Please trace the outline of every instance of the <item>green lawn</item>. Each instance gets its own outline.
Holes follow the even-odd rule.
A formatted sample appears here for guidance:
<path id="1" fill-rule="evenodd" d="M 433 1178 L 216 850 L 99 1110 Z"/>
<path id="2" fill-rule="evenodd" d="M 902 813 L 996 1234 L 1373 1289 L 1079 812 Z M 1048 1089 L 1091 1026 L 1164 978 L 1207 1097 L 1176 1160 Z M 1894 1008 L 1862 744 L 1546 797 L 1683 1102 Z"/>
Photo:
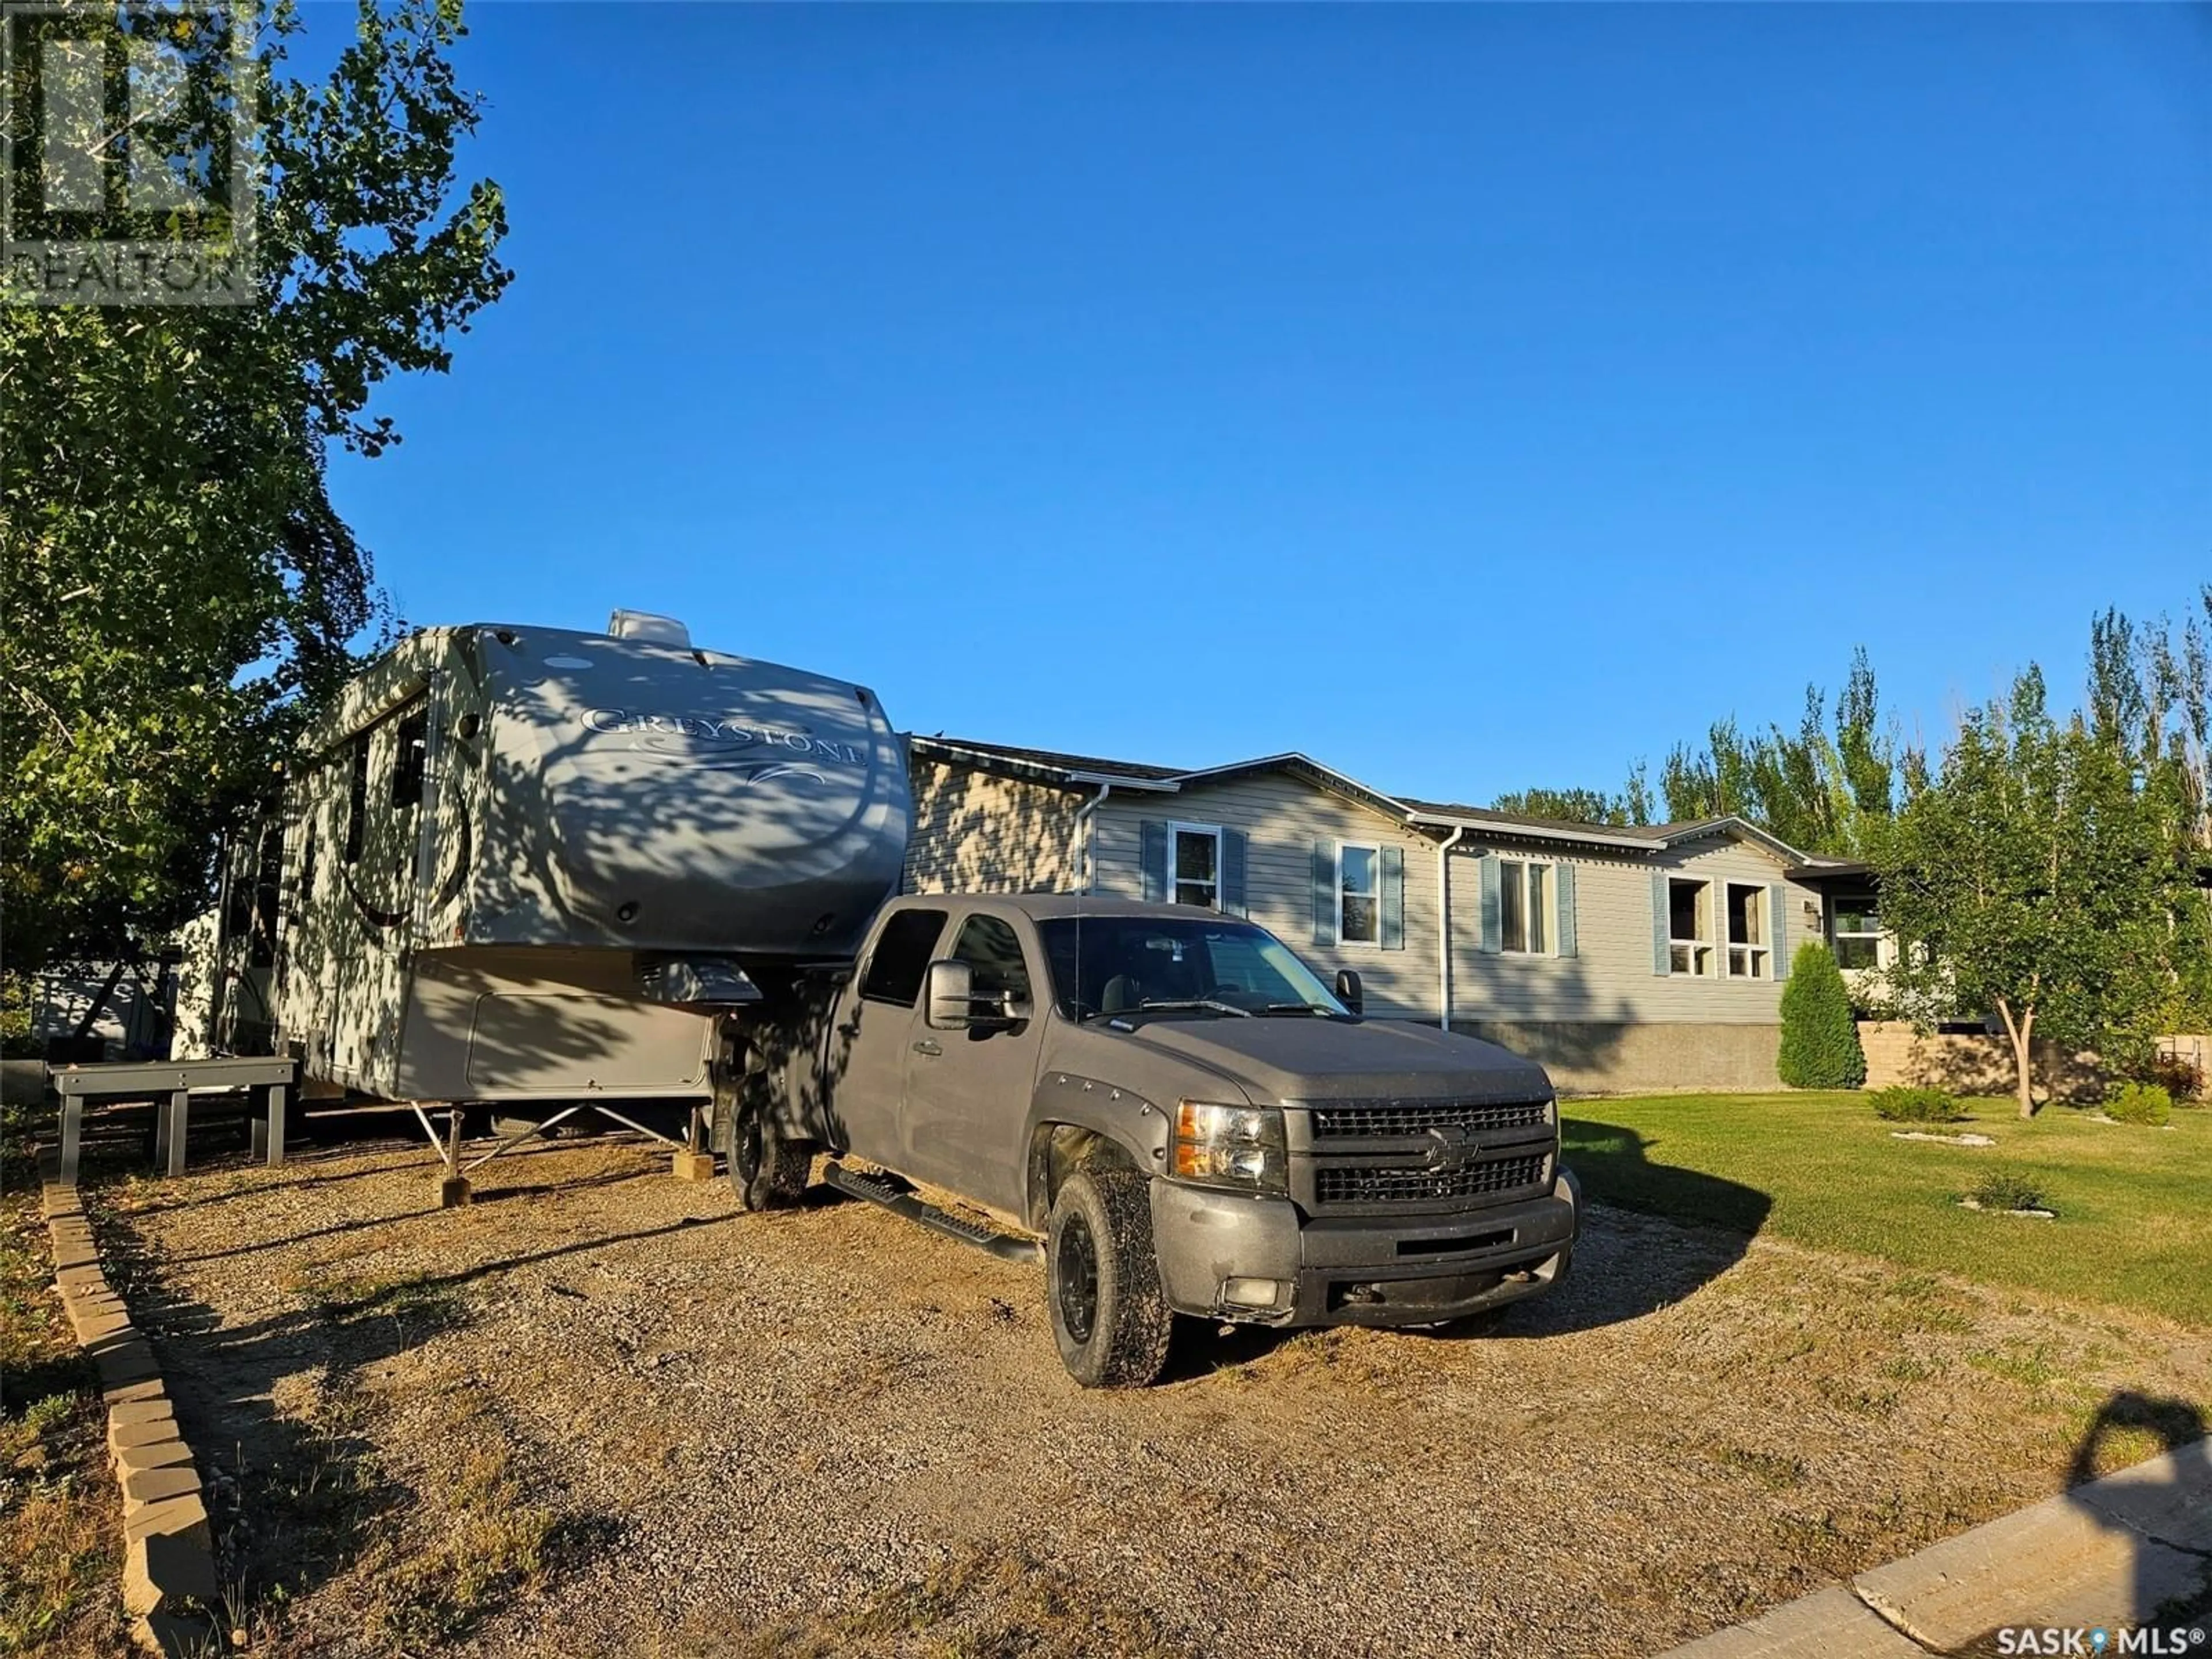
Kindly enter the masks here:
<path id="1" fill-rule="evenodd" d="M 2018 1121 L 2008 1100 L 1971 1103 L 1974 1121 L 1957 1125 L 1893 1125 L 1876 1119 L 1864 1094 L 1811 1092 L 1769 1095 L 1677 1096 L 1565 1103 L 1563 1133 L 1567 1158 L 1593 1198 L 1622 1206 L 1875 1256 L 1992 1285 L 2013 1285 L 2149 1310 L 2194 1325 L 2212 1326 L 2212 1109 L 2176 1109 L 2172 1129 L 2100 1123 L 2068 1107 L 2046 1106 L 2033 1121 Z M 2026 1174 L 2059 1214 L 2056 1222 L 1965 1210 L 1956 1200 L 1992 1165 Z M 1935 1133 L 1990 1134 L 1998 1145 L 1980 1149 L 1896 1139 L 1891 1131 L 1920 1127 Z"/>

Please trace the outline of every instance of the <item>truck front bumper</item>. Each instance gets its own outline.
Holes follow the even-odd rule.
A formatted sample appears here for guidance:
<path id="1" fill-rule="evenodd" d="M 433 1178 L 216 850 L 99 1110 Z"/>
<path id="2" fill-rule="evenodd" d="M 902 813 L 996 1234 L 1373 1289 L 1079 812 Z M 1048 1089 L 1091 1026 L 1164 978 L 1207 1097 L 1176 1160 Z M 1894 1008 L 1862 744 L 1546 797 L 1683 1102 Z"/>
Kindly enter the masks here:
<path id="1" fill-rule="evenodd" d="M 1509 1206 L 1435 1216 L 1362 1219 L 1304 1219 L 1287 1199 L 1248 1197 L 1156 1180 L 1151 1184 L 1154 1242 L 1166 1299 L 1178 1314 L 1285 1327 L 1344 1324 L 1395 1327 L 1436 1325 L 1477 1314 L 1547 1290 L 1567 1271 L 1579 1226 L 1580 1184 L 1563 1166 L 1548 1195 Z M 1273 1285 L 1273 1304 L 1259 1305 L 1261 1288 Z"/>

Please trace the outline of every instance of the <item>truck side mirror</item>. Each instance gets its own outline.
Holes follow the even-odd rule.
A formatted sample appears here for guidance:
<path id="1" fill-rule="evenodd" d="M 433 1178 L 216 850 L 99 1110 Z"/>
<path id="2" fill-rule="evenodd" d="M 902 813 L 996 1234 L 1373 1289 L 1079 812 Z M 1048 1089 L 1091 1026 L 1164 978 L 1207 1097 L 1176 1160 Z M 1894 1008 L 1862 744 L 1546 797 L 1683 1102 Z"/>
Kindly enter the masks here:
<path id="1" fill-rule="evenodd" d="M 947 1030 L 966 1029 L 974 1024 L 973 969 L 968 963 L 942 959 L 927 964 L 925 985 L 925 1021 L 929 1029 Z"/>
<path id="2" fill-rule="evenodd" d="M 1340 969 L 1335 976 L 1334 991 L 1336 997 L 1354 1016 L 1364 1013 L 1364 994 L 1361 978 L 1357 971 L 1348 969 Z"/>

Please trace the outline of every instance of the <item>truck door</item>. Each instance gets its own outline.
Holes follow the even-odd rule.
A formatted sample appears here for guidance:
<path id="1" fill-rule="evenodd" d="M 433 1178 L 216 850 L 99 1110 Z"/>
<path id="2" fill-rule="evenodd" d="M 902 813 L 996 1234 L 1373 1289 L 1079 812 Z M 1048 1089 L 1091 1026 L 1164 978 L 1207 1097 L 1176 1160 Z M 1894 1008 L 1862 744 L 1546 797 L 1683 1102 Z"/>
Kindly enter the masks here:
<path id="1" fill-rule="evenodd" d="M 1027 1150 L 1023 1133 L 1033 1090 L 1042 1041 L 1043 1012 L 1034 991 L 1036 978 L 1015 927 L 999 915 L 977 912 L 962 921 L 950 957 L 970 965 L 977 1002 L 1005 1000 L 1018 1017 L 957 1030 L 930 1030 L 918 1016 L 907 1070 L 905 1130 L 908 1172 L 967 1197 L 1018 1214 L 1023 1208 Z"/>
<path id="2" fill-rule="evenodd" d="M 841 1150 L 897 1170 L 906 1167 L 901 1103 L 912 1043 L 926 1034 L 917 1006 L 928 963 L 935 957 L 951 913 L 942 907 L 908 906 L 891 910 L 880 925 L 830 1034 L 825 1090 Z"/>

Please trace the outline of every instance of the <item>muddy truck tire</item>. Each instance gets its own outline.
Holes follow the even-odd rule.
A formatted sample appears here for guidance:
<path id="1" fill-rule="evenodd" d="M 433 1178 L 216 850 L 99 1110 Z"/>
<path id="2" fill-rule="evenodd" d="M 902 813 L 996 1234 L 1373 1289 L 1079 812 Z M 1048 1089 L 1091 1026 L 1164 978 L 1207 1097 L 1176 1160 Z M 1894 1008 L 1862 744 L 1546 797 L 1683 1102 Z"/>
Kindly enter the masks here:
<path id="1" fill-rule="evenodd" d="M 1148 1182 L 1133 1171 L 1083 1170 L 1069 1176 L 1054 1201 L 1048 1221 L 1047 1243 L 1047 1301 L 1053 1334 L 1063 1364 L 1078 1382 L 1091 1388 L 1144 1388 L 1157 1379 L 1165 1364 L 1174 1318 L 1164 1299 L 1154 1254 Z"/>

